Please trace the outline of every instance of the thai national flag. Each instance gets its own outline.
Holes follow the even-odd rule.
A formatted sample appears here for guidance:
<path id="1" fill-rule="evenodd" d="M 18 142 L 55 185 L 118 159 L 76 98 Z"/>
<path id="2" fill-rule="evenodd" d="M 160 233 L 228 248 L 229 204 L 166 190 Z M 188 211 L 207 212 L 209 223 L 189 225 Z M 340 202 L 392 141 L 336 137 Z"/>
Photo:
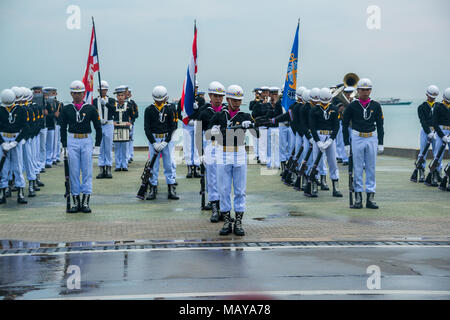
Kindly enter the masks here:
<path id="1" fill-rule="evenodd" d="M 194 24 L 194 38 L 192 48 L 192 53 L 187 70 L 187 73 L 183 85 L 183 89 L 181 98 L 181 102 L 182 120 L 186 125 L 189 121 L 189 117 L 194 111 L 193 107 L 195 96 L 195 80 L 197 72 L 197 33 L 196 24 Z"/>
<path id="2" fill-rule="evenodd" d="M 95 72 L 99 71 L 99 65 L 97 47 L 96 39 L 95 34 L 95 29 L 93 25 L 91 36 L 90 46 L 89 50 L 89 54 L 85 74 L 83 78 L 83 82 L 85 86 L 85 95 L 84 99 L 85 103 L 93 104 L 94 76 Z"/>

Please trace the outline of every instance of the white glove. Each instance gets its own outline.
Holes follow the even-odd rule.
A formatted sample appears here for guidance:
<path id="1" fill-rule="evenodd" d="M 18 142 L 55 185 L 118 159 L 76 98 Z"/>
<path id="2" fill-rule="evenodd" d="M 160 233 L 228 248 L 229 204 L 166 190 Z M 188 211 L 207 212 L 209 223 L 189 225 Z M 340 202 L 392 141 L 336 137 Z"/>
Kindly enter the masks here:
<path id="1" fill-rule="evenodd" d="M 377 149 L 378 154 L 380 154 L 384 152 L 384 146 L 382 145 L 378 145 L 378 151 Z"/>
<path id="2" fill-rule="evenodd" d="M 18 142 L 16 141 L 11 141 L 10 143 L 9 141 L 10 150 L 14 148 L 18 145 Z"/>
<path id="3" fill-rule="evenodd" d="M 190 126 L 194 126 L 195 123 L 194 120 L 189 120 L 188 125 Z"/>
<path id="4" fill-rule="evenodd" d="M 310 138 L 309 141 L 312 145 L 316 142 L 315 141 L 313 138 Z"/>
<path id="5" fill-rule="evenodd" d="M 94 146 L 93 150 L 93 154 L 94 156 L 98 156 L 100 153 L 100 147 L 96 146 Z"/>
<path id="6" fill-rule="evenodd" d="M 243 121 L 242 123 L 242 127 L 245 128 L 249 128 L 251 125 L 251 121 L 246 120 L 248 121 Z"/>
<path id="7" fill-rule="evenodd" d="M 220 133 L 220 126 L 216 125 L 214 125 L 211 129 L 211 135 L 218 136 L 216 135 L 220 135 L 221 131 Z"/>
<path id="8" fill-rule="evenodd" d="M 101 105 L 106 105 L 107 101 L 106 98 L 101 98 Z"/>
<path id="9" fill-rule="evenodd" d="M 193 107 L 193 109 L 196 109 L 194 110 L 198 109 L 199 106 L 198 106 L 197 102 L 194 102 Z"/>
<path id="10" fill-rule="evenodd" d="M 102 125 L 104 125 L 108 122 L 107 121 L 106 119 L 102 119 L 101 122 Z"/>
<path id="11" fill-rule="evenodd" d="M 442 140 L 445 144 L 448 144 L 450 141 L 450 135 L 447 135 L 443 137 Z"/>
<path id="12" fill-rule="evenodd" d="M 430 132 L 428 135 L 428 139 L 435 139 L 435 132 Z"/>
<path id="13" fill-rule="evenodd" d="M 317 145 L 321 152 L 324 152 L 325 150 L 325 143 L 321 141 L 319 141 L 318 140 Z"/>
<path id="14" fill-rule="evenodd" d="M 168 144 L 166 141 L 162 141 L 164 142 L 161 142 L 159 148 L 159 152 L 163 150 Z"/>
<path id="15" fill-rule="evenodd" d="M 63 155 L 66 156 L 67 154 L 67 148 L 64 148 L 63 146 Z"/>
<path id="16" fill-rule="evenodd" d="M 205 156 L 203 155 L 199 157 L 200 164 L 205 164 Z"/>
<path id="17" fill-rule="evenodd" d="M 159 152 L 160 143 L 156 142 L 152 144 L 154 148 L 155 151 L 158 152 Z"/>
<path id="18" fill-rule="evenodd" d="M 325 141 L 324 144 L 324 149 L 328 149 L 331 145 L 333 143 L 333 139 L 329 139 Z"/>
<path id="19" fill-rule="evenodd" d="M 350 145 L 347 145 L 344 147 L 347 157 L 350 157 Z"/>
<path id="20" fill-rule="evenodd" d="M 1 146 L 4 151 L 8 151 L 10 150 L 9 143 L 10 142 L 5 142 L 1 144 Z"/>

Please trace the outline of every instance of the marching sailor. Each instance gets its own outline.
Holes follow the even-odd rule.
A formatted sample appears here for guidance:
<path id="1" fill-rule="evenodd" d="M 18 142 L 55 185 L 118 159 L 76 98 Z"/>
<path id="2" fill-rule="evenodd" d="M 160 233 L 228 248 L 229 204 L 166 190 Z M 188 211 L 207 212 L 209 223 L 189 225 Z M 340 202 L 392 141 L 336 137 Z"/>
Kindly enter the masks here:
<path id="1" fill-rule="evenodd" d="M 197 101 L 198 100 L 202 101 L 196 97 L 196 101 L 193 105 L 194 111 L 189 117 L 188 123 L 186 125 L 183 121 L 182 129 L 183 127 L 183 150 L 185 162 L 187 166 L 187 173 L 186 178 L 200 178 L 201 176 L 198 170 L 200 163 L 199 155 L 195 137 L 195 121 L 198 114 L 199 105 Z M 181 120 L 182 119 L 181 104 L 181 98 L 176 109 Z M 196 83 L 196 90 L 198 86 Z"/>
<path id="2" fill-rule="evenodd" d="M 123 127 L 123 130 L 130 130 L 132 109 L 131 108 L 126 100 L 127 98 L 127 91 L 126 87 L 120 86 L 115 89 L 116 99 L 114 103 L 113 121 L 115 130 L 120 130 L 119 127 Z M 124 142 L 114 142 L 115 162 L 115 171 L 128 171 L 128 163 L 127 159 L 128 155 L 129 140 Z"/>
<path id="3" fill-rule="evenodd" d="M 343 113 L 346 107 L 342 101 L 333 97 L 332 101 L 338 109 L 339 117 L 338 115 L 339 123 L 339 130 L 338 134 L 336 138 L 336 149 L 338 161 L 339 163 L 343 163 L 343 166 L 348 166 L 348 158 L 345 151 L 345 147 L 343 138 L 342 127 Z M 350 104 L 354 99 L 352 93 L 356 90 L 353 86 L 348 86 L 343 90 L 343 94 Z"/>
<path id="4" fill-rule="evenodd" d="M 168 187 L 168 199 L 178 200 L 179 198 L 176 194 L 175 180 L 173 173 L 171 155 L 168 145 L 171 140 L 172 134 L 176 128 L 176 121 L 173 114 L 173 109 L 167 104 L 168 96 L 167 89 L 162 86 L 156 86 L 153 90 L 152 95 L 155 102 L 145 109 L 144 118 L 144 127 L 145 133 L 149 142 L 149 147 L 150 159 L 156 153 L 162 153 L 164 173 Z M 153 174 L 150 180 L 149 192 L 146 200 L 152 200 L 156 199 L 158 181 L 159 165 L 159 155 L 157 157 L 153 167 Z"/>
<path id="5" fill-rule="evenodd" d="M 53 96 L 56 107 L 55 113 L 54 114 L 56 125 L 55 124 L 54 145 L 52 157 L 52 164 L 55 165 L 60 162 L 61 147 L 60 138 L 60 115 L 63 105 L 63 103 L 57 100 L 57 90 L 56 88 L 52 88 L 51 92 L 51 96 Z"/>
<path id="6" fill-rule="evenodd" d="M 273 124 L 269 125 L 267 137 L 267 168 L 279 168 L 280 166 L 281 135 L 280 132 L 279 125 Z M 269 87 L 269 93 L 270 101 L 269 103 L 270 107 L 266 114 L 266 118 L 271 119 L 283 114 L 281 103 L 279 103 L 279 87 Z"/>
<path id="7" fill-rule="evenodd" d="M 0 204 L 6 203 L 6 189 L 8 186 L 8 175 L 10 171 L 14 174 L 15 180 L 15 185 L 18 189 L 18 197 L 17 202 L 20 204 L 26 204 L 24 193 L 25 181 L 23 175 L 23 154 L 21 141 L 27 135 L 27 125 L 26 110 L 20 107 L 15 104 L 16 99 L 16 95 L 13 90 L 6 89 L 1 92 L 0 98 L 3 105 L 0 108 L 0 143 L 3 153 L 6 153 L 6 159 L 1 173 L 0 188 Z"/>
<path id="8" fill-rule="evenodd" d="M 128 163 L 132 162 L 133 161 L 134 153 L 134 144 L 135 122 L 136 120 L 139 116 L 138 107 L 135 101 L 132 99 L 131 88 L 127 86 L 127 99 L 128 105 L 130 108 L 130 117 L 131 117 L 130 121 L 131 125 L 130 134 L 130 139 L 127 151 L 127 159 Z"/>
<path id="9" fill-rule="evenodd" d="M 113 115 L 115 111 L 115 99 L 108 96 L 107 93 L 110 85 L 105 80 L 101 80 L 101 88 L 99 89 L 100 97 L 94 99 L 93 104 L 97 109 L 100 116 L 100 120 L 102 125 L 102 137 L 98 159 L 98 165 L 100 172 L 96 177 L 97 179 L 112 178 L 112 174 L 111 174 L 113 158 L 112 159 L 113 147 L 113 134 L 114 132 Z"/>
<path id="10" fill-rule="evenodd" d="M 252 112 L 253 110 L 253 108 L 261 98 L 261 94 L 262 92 L 260 88 L 256 88 L 253 90 L 255 97 L 255 99 L 249 102 L 249 111 Z M 255 155 L 255 159 L 256 159 L 258 164 L 261 163 L 259 153 L 259 137 L 255 136 L 253 138 L 253 146 Z"/>
<path id="11" fill-rule="evenodd" d="M 56 96 L 52 93 L 55 88 L 48 87 L 43 88 L 44 95 L 47 95 L 47 111 L 46 122 L 45 124 L 47 133 L 45 139 L 46 143 L 45 148 L 45 168 L 52 168 L 52 160 L 54 145 L 55 130 L 56 128 L 55 111 L 57 110 L 57 106 L 55 100 Z"/>
<path id="12" fill-rule="evenodd" d="M 35 86 L 31 88 L 33 94 L 32 103 L 31 105 L 33 109 L 35 117 L 35 122 L 33 132 L 32 146 L 32 150 L 33 156 L 32 154 L 33 165 L 35 169 L 36 177 L 36 182 L 34 190 L 36 191 L 40 191 L 40 187 L 44 187 L 45 185 L 40 179 L 40 173 L 41 171 L 39 158 L 40 152 L 40 141 L 41 119 L 43 116 L 42 108 L 38 105 L 43 102 L 42 86 Z"/>
<path id="13" fill-rule="evenodd" d="M 240 237 L 246 234 L 242 226 L 242 220 L 245 209 L 246 186 L 247 170 L 247 156 L 245 148 L 245 135 L 243 129 L 226 129 L 231 126 L 240 125 L 244 130 L 250 128 L 253 122 L 253 119 L 250 114 L 240 111 L 240 107 L 243 97 L 243 91 L 241 87 L 237 85 L 230 85 L 226 91 L 226 96 L 228 104 L 228 108 L 224 108 L 221 112 L 216 112 L 210 122 L 210 134 L 215 137 L 219 145 L 216 156 L 217 162 L 217 180 L 219 188 L 220 200 L 220 215 L 222 215 L 224 220 L 224 225 L 220 231 L 220 235 L 227 235 L 233 232 Z M 231 208 L 231 189 L 232 185 L 234 190 L 234 200 L 235 222 L 233 227 L 230 214 Z"/>
<path id="14" fill-rule="evenodd" d="M 271 107 L 271 105 L 269 102 L 269 87 L 265 86 L 261 86 L 260 91 L 259 98 L 256 98 L 252 108 L 252 117 L 256 120 L 264 118 Z M 258 152 L 259 159 L 261 164 L 266 165 L 267 163 L 267 152 L 268 130 L 266 126 L 262 125 L 258 125 L 258 136 L 257 140 L 258 144 L 257 148 Z"/>
<path id="15" fill-rule="evenodd" d="M 354 179 L 355 201 L 353 208 L 358 209 L 362 208 L 362 192 L 364 191 L 363 170 L 366 175 L 365 188 L 367 195 L 366 208 L 379 209 L 374 200 L 376 188 L 375 172 L 377 153 L 380 154 L 384 151 L 383 140 L 384 142 L 384 119 L 381 106 L 378 102 L 371 100 L 370 96 L 372 89 L 372 83 L 369 79 L 363 78 L 358 83 L 357 88 L 359 98 L 348 105 L 344 111 L 343 126 L 343 131 L 345 148 L 348 157 L 350 153 L 352 149 L 354 172 Z M 351 121 L 352 127 L 351 142 L 348 129 Z"/>
<path id="16" fill-rule="evenodd" d="M 433 126 L 433 111 L 435 108 L 436 99 L 439 95 L 439 91 L 438 87 L 434 85 L 430 85 L 426 91 L 427 100 L 420 105 L 417 110 L 419 119 L 421 125 L 420 136 L 420 148 L 419 157 L 423 151 L 426 144 L 428 140 L 431 140 L 431 144 L 434 156 L 436 157 L 439 148 L 436 147 L 436 132 Z M 424 154 L 424 161 L 421 169 L 419 169 L 419 182 L 422 183 L 426 180 L 425 179 L 426 157 L 429 150 Z M 441 167 L 439 167 L 440 172 Z"/>
<path id="17" fill-rule="evenodd" d="M 320 91 L 320 103 L 313 108 L 309 114 L 309 126 L 315 143 L 313 145 L 313 154 L 314 160 L 318 155 L 320 150 L 323 154 L 321 161 L 323 163 L 325 154 L 330 171 L 330 176 L 333 186 L 333 197 L 342 197 L 338 184 L 339 177 L 339 173 L 336 156 L 336 147 L 335 140 L 339 129 L 338 114 L 337 108 L 331 104 L 332 96 L 331 90 L 328 88 L 322 88 Z M 321 176 L 321 183 L 325 182 L 324 176 Z"/>
<path id="18" fill-rule="evenodd" d="M 436 108 L 433 112 L 432 120 L 432 124 L 438 137 L 436 140 L 436 150 L 439 150 L 443 144 L 447 144 L 450 149 L 450 88 L 446 88 L 443 94 L 443 98 L 442 103 L 437 103 Z M 439 159 L 439 168 L 438 172 L 440 173 L 442 165 L 442 160 L 444 156 L 445 150 Z M 438 179 L 441 177 L 439 175 Z"/>
<path id="19" fill-rule="evenodd" d="M 61 141 L 65 155 L 67 151 L 69 161 L 70 181 L 70 187 L 74 203 L 73 207 L 68 210 L 67 213 L 76 213 L 80 211 L 84 213 L 91 213 L 89 203 L 92 192 L 92 176 L 93 164 L 92 160 L 93 148 L 93 141 L 91 137 L 91 122 L 96 130 L 95 143 L 95 147 L 99 148 L 102 137 L 101 124 L 97 110 L 94 106 L 83 102 L 85 91 L 84 84 L 80 81 L 76 80 L 71 83 L 70 89 L 73 102 L 63 107 L 61 115 Z M 80 193 L 84 194 L 80 202 Z M 80 171 L 81 173 L 81 184 L 80 181 Z"/>
<path id="20" fill-rule="evenodd" d="M 32 99 L 33 95 L 30 89 L 21 87 L 24 92 L 23 99 L 23 108 L 25 109 L 27 118 L 27 133 L 24 138 L 23 151 L 23 166 L 26 173 L 29 184 L 28 192 L 29 191 L 28 197 L 32 197 L 36 196 L 35 190 L 36 180 L 36 172 L 35 167 L 33 161 L 33 143 L 32 139 L 33 135 L 33 131 L 35 128 L 36 119 L 32 105 Z"/>
<path id="21" fill-rule="evenodd" d="M 206 144 L 204 150 L 204 156 L 203 156 L 206 169 L 206 176 L 208 199 L 211 207 L 212 213 L 210 221 L 214 223 L 224 218 L 220 213 L 220 199 L 217 181 L 217 165 L 216 160 L 217 146 L 217 142 L 213 136 L 211 139 L 206 139 Z M 222 111 L 223 106 L 222 102 L 225 95 L 225 88 L 219 81 L 214 81 L 209 84 L 208 93 L 210 99 L 210 103 L 207 103 L 203 108 L 199 116 L 200 122 L 201 120 L 202 130 L 205 131 L 210 127 L 210 122 L 214 115 Z"/>
<path id="22" fill-rule="evenodd" d="M 47 139 L 48 130 L 47 123 L 47 117 L 49 113 L 49 106 L 48 101 L 49 91 L 45 90 L 47 88 L 42 88 L 42 100 L 38 105 L 41 109 L 41 115 L 40 125 L 41 129 L 39 135 L 40 142 L 39 145 L 40 149 L 39 150 L 39 161 L 40 165 L 41 173 L 45 172 L 46 163 L 46 159 L 47 151 L 46 153 Z"/>

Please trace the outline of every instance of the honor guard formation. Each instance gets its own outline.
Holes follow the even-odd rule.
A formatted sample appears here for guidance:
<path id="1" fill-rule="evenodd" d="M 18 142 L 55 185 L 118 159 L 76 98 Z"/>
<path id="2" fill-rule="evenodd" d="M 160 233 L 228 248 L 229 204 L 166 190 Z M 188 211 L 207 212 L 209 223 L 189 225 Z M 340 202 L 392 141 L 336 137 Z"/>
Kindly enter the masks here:
<path id="1" fill-rule="evenodd" d="M 364 207 L 363 196 L 365 192 L 365 208 L 379 209 L 375 201 L 377 155 L 384 152 L 384 119 L 381 104 L 371 98 L 372 82 L 366 78 L 360 79 L 356 74 L 350 73 L 344 77 L 343 84 L 330 88 L 297 88 L 296 101 L 287 111 L 282 105 L 282 96 L 279 88 L 265 86 L 254 89 L 255 98 L 249 104 L 250 113 L 240 110 L 245 92 L 238 84 L 227 87 L 217 81 L 210 82 L 207 92 L 208 103 L 195 82 L 194 112 L 187 118 L 183 118 L 181 103 L 170 103 L 167 89 L 159 85 L 152 90 L 153 103 L 144 110 L 144 130 L 148 142 L 149 156 L 144 168 L 137 197 L 143 200 L 157 199 L 160 158 L 168 188 L 167 199 L 178 200 L 173 136 L 178 127 L 183 130 L 183 152 L 187 173 L 186 178 L 200 178 L 202 202 L 201 209 L 212 211 L 209 219 L 212 223 L 223 222 L 219 235 L 245 235 L 242 221 L 246 208 L 247 157 L 246 134 L 253 140 L 255 161 L 268 170 L 280 170 L 281 181 L 309 198 L 319 198 L 319 191 L 330 191 L 333 197 L 341 198 L 339 163 L 349 172 L 349 208 L 360 209 Z M 28 197 L 35 197 L 44 185 L 40 175 L 59 163 L 63 154 L 66 183 L 66 213 L 91 212 L 89 204 L 92 191 L 93 155 L 97 155 L 99 171 L 96 179 L 113 179 L 112 169 L 114 152 L 114 175 L 121 171 L 128 171 L 128 165 L 133 159 L 135 124 L 139 114 L 137 105 L 131 98 L 131 89 L 126 85 L 117 86 L 113 93 L 115 97 L 108 96 L 109 84 L 101 80 L 98 97 L 91 104 L 84 102 L 85 88 L 81 81 L 73 81 L 70 86 L 72 102 L 65 105 L 57 100 L 57 88 L 37 86 L 31 88 L 15 87 L 1 91 L 0 126 L 1 161 L 0 204 L 4 204 L 16 191 L 18 204 L 28 204 L 24 192 L 27 187 L 24 176 L 28 181 Z M 446 147 L 450 145 L 450 87 L 444 91 L 442 100 L 438 101 L 439 89 L 432 84 L 426 91 L 426 100 L 417 108 L 420 127 L 420 151 L 410 180 L 450 192 L 450 167 L 442 163 Z M 427 168 L 427 154 L 432 147 L 433 159 Z M 327 174 L 332 184 L 327 184 Z"/>

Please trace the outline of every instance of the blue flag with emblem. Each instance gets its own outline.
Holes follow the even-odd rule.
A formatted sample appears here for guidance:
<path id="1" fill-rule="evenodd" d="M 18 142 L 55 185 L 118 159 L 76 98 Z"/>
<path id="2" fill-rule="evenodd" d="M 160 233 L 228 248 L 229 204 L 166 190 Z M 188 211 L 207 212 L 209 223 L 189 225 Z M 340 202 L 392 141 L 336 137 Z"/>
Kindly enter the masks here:
<path id="1" fill-rule="evenodd" d="M 298 22 L 293 45 L 290 56 L 287 71 L 284 87 L 282 101 L 282 105 L 286 111 L 287 111 L 292 104 L 295 103 L 296 99 L 297 76 L 298 58 L 298 46 L 299 22 Z"/>

